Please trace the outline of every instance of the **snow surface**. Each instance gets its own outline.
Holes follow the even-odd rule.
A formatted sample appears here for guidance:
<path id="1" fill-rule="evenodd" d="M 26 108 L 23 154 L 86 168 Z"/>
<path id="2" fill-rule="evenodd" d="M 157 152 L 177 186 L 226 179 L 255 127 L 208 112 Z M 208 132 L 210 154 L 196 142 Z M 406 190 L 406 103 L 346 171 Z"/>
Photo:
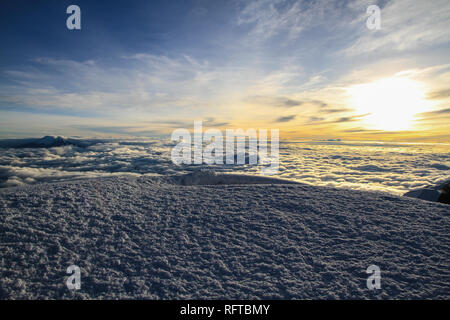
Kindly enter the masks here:
<path id="1" fill-rule="evenodd" d="M 336 299 L 377 299 L 450 298 L 450 206 L 382 193 L 309 186 L 302 184 L 286 184 L 281 181 L 201 173 L 188 176 L 152 177 L 111 177 L 65 182 L 38 184 L 0 190 L 0 210 L 1 214 L 0 297 L 4 299 L 81 298 L 218 299 Z M 71 263 L 81 267 L 81 290 L 69 291 L 65 284 L 67 278 L 66 269 Z M 373 263 L 381 268 L 381 290 L 367 290 L 365 269 Z"/>

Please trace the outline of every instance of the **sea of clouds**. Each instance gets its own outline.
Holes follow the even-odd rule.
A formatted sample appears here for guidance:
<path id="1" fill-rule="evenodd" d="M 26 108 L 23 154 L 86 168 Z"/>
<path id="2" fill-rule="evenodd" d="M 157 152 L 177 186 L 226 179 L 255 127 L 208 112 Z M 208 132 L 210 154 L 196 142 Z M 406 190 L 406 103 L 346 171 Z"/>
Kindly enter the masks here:
<path id="1" fill-rule="evenodd" d="M 318 141 L 314 142 L 288 142 L 280 143 L 279 172 L 274 176 L 314 185 L 324 185 L 356 189 L 385 191 L 396 194 L 402 194 L 413 189 L 439 185 L 450 180 L 450 146 L 441 144 L 402 144 L 367 142 Z M 47 137 L 42 139 L 0 140 L 0 188 L 11 187 L 29 184 L 117 175 L 164 175 L 183 174 L 200 169 L 207 169 L 217 172 L 242 173 L 258 175 L 261 167 L 247 164 L 241 165 L 176 165 L 172 163 L 170 155 L 174 142 L 165 139 L 149 140 L 115 140 L 65 139 L 53 137 Z"/>

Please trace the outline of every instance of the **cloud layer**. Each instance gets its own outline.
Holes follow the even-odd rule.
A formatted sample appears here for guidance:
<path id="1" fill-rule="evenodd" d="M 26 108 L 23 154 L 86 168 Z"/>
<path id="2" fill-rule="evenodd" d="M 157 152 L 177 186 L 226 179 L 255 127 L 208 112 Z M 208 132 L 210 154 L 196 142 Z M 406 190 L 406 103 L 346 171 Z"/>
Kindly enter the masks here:
<path id="1" fill-rule="evenodd" d="M 280 143 L 280 169 L 276 176 L 315 185 L 325 185 L 357 189 L 378 190 L 401 194 L 412 189 L 434 186 L 450 180 L 450 156 L 448 152 L 448 145 L 369 143 L 360 143 L 337 141 L 322 141 L 324 142 Z M 78 140 L 73 144 L 47 148 L 1 148 L 0 163 L 0 187 L 9 187 L 40 182 L 48 182 L 114 175 L 169 175 L 185 173 L 202 168 L 222 172 L 244 173 L 258 175 L 261 167 L 248 165 L 227 165 L 177 166 L 172 163 L 170 155 L 174 143 L 166 140 Z"/>

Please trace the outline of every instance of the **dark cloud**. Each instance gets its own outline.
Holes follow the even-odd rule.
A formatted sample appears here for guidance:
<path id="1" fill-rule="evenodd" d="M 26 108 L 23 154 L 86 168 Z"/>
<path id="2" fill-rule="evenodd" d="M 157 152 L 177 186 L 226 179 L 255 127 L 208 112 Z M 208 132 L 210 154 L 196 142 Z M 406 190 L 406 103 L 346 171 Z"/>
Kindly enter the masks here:
<path id="1" fill-rule="evenodd" d="M 352 116 L 341 117 L 335 120 L 332 120 L 331 123 L 336 123 L 351 122 L 356 121 L 365 116 L 371 114 L 369 113 L 365 114 Z"/>
<path id="2" fill-rule="evenodd" d="M 442 109 L 428 112 L 422 113 L 421 114 L 422 116 L 427 117 L 431 117 L 441 115 L 445 115 L 450 114 L 450 108 L 444 108 L 446 109 Z"/>
<path id="3" fill-rule="evenodd" d="M 353 129 L 340 130 L 340 132 L 347 133 L 358 133 L 362 134 L 379 135 L 393 135 L 397 134 L 416 133 L 413 131 L 388 131 L 371 129 L 357 128 L 351 128 Z"/>
<path id="4" fill-rule="evenodd" d="M 290 99 L 284 99 L 282 102 L 286 107 L 290 107 L 299 106 L 303 104 L 304 102 L 296 100 Z"/>
<path id="5" fill-rule="evenodd" d="M 324 108 L 328 106 L 328 104 L 320 100 L 311 100 L 310 102 L 313 104 L 322 108 Z"/>
<path id="6" fill-rule="evenodd" d="M 299 100 L 285 97 L 256 96 L 248 97 L 247 101 L 253 103 L 269 105 L 280 107 L 284 107 L 288 108 L 300 106 L 306 104 L 313 105 L 328 113 L 348 111 L 348 109 L 336 108 L 325 110 L 331 106 L 322 100 L 314 99 Z"/>
<path id="7" fill-rule="evenodd" d="M 408 134 L 412 134 L 419 133 L 416 131 L 386 131 L 381 130 L 377 131 L 374 131 L 369 134 L 380 135 L 395 135 L 402 134 L 400 135 Z"/>
<path id="8" fill-rule="evenodd" d="M 314 116 L 310 116 L 307 123 L 306 121 L 305 124 L 318 125 L 326 124 L 343 123 L 351 122 L 360 120 L 358 119 L 365 116 L 368 114 L 362 114 L 364 115 L 347 116 L 329 120 L 328 119 L 327 117 Z"/>
<path id="9" fill-rule="evenodd" d="M 216 122 L 214 118 L 208 118 L 205 120 L 203 120 L 203 125 L 206 127 L 221 127 L 229 125 L 229 123 L 227 122 Z"/>
<path id="10" fill-rule="evenodd" d="M 296 118 L 296 116 L 294 115 L 289 115 L 291 116 L 286 116 L 280 117 L 275 120 L 275 122 L 288 122 Z"/>
<path id="11" fill-rule="evenodd" d="M 433 92 L 428 95 L 428 99 L 435 100 L 443 99 L 448 98 L 450 98 L 450 89 L 443 89 L 445 90 L 441 90 Z"/>
<path id="12" fill-rule="evenodd" d="M 349 122 L 357 120 L 353 117 L 342 117 L 334 121 L 335 122 L 339 123 L 344 122 Z"/>
<path id="13" fill-rule="evenodd" d="M 342 130 L 339 132 L 354 133 L 371 133 L 376 131 L 378 130 L 372 130 L 361 128 L 353 128 L 351 129 Z"/>
<path id="14" fill-rule="evenodd" d="M 327 109 L 321 110 L 321 112 L 326 113 L 335 113 L 346 112 L 350 111 L 350 109 L 342 108 L 336 108 L 332 109 Z"/>
<path id="15" fill-rule="evenodd" d="M 352 109 L 339 107 L 334 107 L 323 101 L 319 100 L 311 100 L 307 102 L 309 102 L 317 107 L 319 107 L 321 113 L 331 114 L 332 113 L 336 113 L 347 112 L 352 111 Z"/>
<path id="16" fill-rule="evenodd" d="M 306 102 L 302 101 L 284 97 L 280 97 L 260 96 L 253 96 L 247 98 L 246 101 L 253 103 L 266 105 L 279 107 L 283 107 L 287 108 L 296 107 L 304 104 Z"/>

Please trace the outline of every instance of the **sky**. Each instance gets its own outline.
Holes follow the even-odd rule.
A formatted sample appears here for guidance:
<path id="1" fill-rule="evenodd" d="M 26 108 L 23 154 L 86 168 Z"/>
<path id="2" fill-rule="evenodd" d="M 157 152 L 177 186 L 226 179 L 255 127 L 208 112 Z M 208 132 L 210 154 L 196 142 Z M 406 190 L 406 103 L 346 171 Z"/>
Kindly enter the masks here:
<path id="1" fill-rule="evenodd" d="M 205 128 L 279 129 L 281 140 L 311 140 L 332 139 L 450 143 L 450 2 L 446 0 L 420 1 L 344 1 L 340 0 L 318 1 L 241 1 L 237 0 L 217 1 L 114 1 L 50 0 L 46 1 L 2 0 L 0 6 L 0 138 L 54 135 L 89 137 L 146 137 L 167 136 L 176 128 L 192 129 L 194 121 L 202 120 Z M 66 27 L 67 7 L 74 4 L 81 8 L 81 30 L 70 30 Z M 380 29 L 368 29 L 366 22 L 370 15 L 366 12 L 369 5 L 377 5 L 380 9 Z"/>

